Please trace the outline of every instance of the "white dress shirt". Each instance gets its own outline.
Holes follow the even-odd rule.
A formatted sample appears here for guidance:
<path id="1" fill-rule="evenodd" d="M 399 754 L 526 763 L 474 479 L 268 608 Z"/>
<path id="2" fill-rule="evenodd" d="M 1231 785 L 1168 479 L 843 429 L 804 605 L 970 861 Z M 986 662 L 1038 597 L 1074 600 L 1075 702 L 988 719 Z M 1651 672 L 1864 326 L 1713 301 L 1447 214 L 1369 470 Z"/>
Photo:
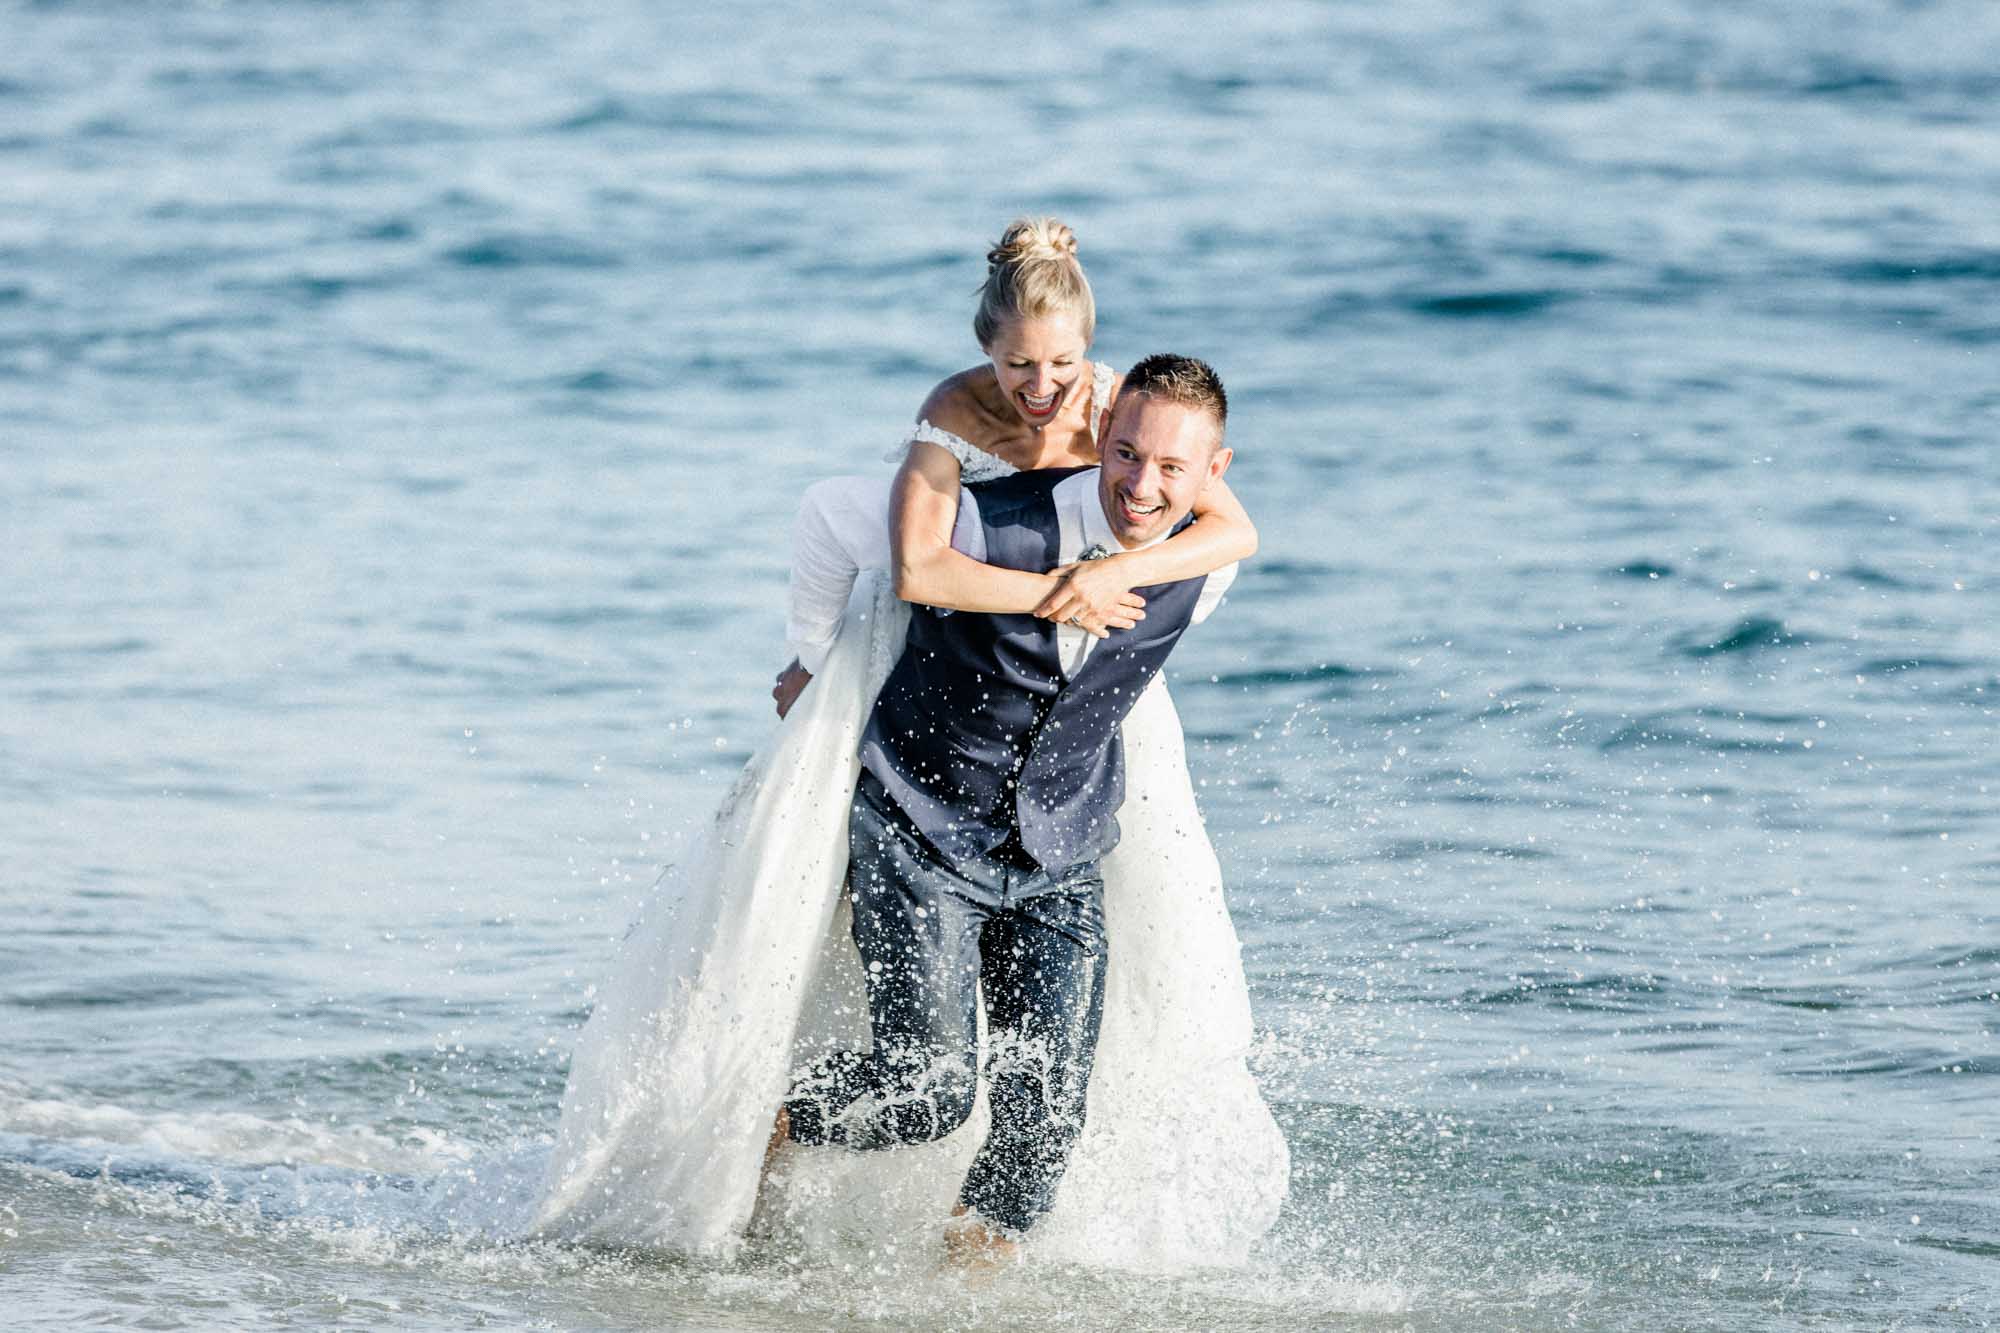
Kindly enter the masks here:
<path id="1" fill-rule="evenodd" d="M 1114 553 L 1127 549 L 1143 549 L 1167 538 L 1167 532 L 1135 548 L 1122 547 L 1101 504 L 1098 470 L 1093 468 L 1062 479 L 1051 492 L 1059 524 L 1058 563 L 1074 563 L 1092 544 Z M 983 563 L 986 559 L 985 535 L 974 492 L 962 490 L 952 541 L 953 548 Z M 1091 633 L 1066 623 L 1058 624 L 1056 634 L 1060 666 L 1066 678 L 1074 676 L 1099 640 Z M 1234 562 L 1209 575 L 1193 611 L 1191 623 L 1202 623 L 1221 601 L 1238 571 Z"/>

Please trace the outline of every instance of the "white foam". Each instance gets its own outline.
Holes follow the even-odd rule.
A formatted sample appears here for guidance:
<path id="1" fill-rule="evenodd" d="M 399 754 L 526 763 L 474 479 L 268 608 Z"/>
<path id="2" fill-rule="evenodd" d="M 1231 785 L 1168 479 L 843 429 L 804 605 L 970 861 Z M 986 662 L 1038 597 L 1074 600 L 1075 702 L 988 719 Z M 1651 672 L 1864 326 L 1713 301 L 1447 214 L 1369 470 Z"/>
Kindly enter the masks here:
<path id="1" fill-rule="evenodd" d="M 296 1117 L 272 1119 L 241 1112 L 191 1112 L 139 1111 L 102 1103 L 90 1104 L 0 1092 L 0 1132 L 137 1149 L 164 1157 L 190 1157 L 231 1164 L 276 1163 L 339 1167 L 397 1175 L 429 1175 L 466 1163 L 472 1156 L 470 1149 L 433 1130 L 416 1127 L 391 1135 L 367 1126 L 317 1123 Z"/>

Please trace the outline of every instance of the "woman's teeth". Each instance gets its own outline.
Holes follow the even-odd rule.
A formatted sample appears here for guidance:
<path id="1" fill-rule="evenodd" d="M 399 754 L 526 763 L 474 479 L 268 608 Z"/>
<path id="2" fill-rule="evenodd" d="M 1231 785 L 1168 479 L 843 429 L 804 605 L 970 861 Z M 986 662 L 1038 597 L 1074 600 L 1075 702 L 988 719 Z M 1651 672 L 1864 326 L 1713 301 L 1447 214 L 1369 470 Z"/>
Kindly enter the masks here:
<path id="1" fill-rule="evenodd" d="M 1031 413 L 1038 415 L 1045 414 L 1053 409 L 1057 401 L 1058 394 L 1054 391 L 1040 397 L 1021 393 L 1021 400 Z"/>

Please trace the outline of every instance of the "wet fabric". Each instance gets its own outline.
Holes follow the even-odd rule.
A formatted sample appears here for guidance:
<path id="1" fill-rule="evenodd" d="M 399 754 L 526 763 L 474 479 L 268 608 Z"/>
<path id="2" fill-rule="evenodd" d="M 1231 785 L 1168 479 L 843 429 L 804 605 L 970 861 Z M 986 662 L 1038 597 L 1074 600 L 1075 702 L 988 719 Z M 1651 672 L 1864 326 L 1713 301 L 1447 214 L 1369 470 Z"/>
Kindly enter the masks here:
<path id="1" fill-rule="evenodd" d="M 991 1124 L 968 1172 L 959 1202 L 1008 1230 L 1024 1231 L 1050 1207 L 1085 1118 L 1087 1085 L 1102 1017 L 1105 964 L 1102 878 L 1093 862 L 1051 876 L 1018 852 L 972 862 L 945 860 L 870 774 L 861 774 L 850 824 L 852 935 L 864 965 L 874 1045 L 866 1052 L 836 1052 L 804 1073 L 788 1106 L 795 1142 L 872 1150 L 931 1142 L 956 1130 L 972 1113 L 977 1087 L 980 1006 L 983 996 L 991 1054 L 987 1071 Z"/>

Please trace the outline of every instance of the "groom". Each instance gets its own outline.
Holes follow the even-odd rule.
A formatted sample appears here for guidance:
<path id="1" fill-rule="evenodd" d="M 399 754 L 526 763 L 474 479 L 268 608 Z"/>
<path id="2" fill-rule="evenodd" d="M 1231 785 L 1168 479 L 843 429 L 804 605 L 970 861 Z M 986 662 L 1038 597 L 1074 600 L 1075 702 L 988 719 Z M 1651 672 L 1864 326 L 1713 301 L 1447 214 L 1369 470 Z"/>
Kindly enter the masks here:
<path id="1" fill-rule="evenodd" d="M 931 1141 L 954 1131 L 970 1114 L 976 1092 L 979 988 L 983 987 L 988 1029 L 990 1130 L 964 1181 L 946 1247 L 959 1263 L 1003 1260 L 1052 1202 L 1085 1117 L 1085 1094 L 1099 1030 L 1106 959 L 1099 859 L 1116 845 L 1124 774 L 1118 726 L 1188 625 L 1206 617 L 1234 575 L 1233 571 L 1144 589 L 1145 618 L 1107 640 L 1028 616 L 915 610 L 904 651 L 879 694 L 860 749 L 862 770 L 849 822 L 853 934 L 866 970 L 873 1050 L 835 1055 L 802 1074 L 780 1117 L 780 1132 L 801 1143 L 872 1149 Z M 1039 572 L 1097 554 L 1149 545 L 1183 526 L 1198 495 L 1229 466 L 1223 385 L 1205 362 L 1164 354 L 1144 359 L 1127 375 L 1106 434 L 1101 468 L 1029 471 L 964 489 L 952 545 L 985 563 Z"/>

